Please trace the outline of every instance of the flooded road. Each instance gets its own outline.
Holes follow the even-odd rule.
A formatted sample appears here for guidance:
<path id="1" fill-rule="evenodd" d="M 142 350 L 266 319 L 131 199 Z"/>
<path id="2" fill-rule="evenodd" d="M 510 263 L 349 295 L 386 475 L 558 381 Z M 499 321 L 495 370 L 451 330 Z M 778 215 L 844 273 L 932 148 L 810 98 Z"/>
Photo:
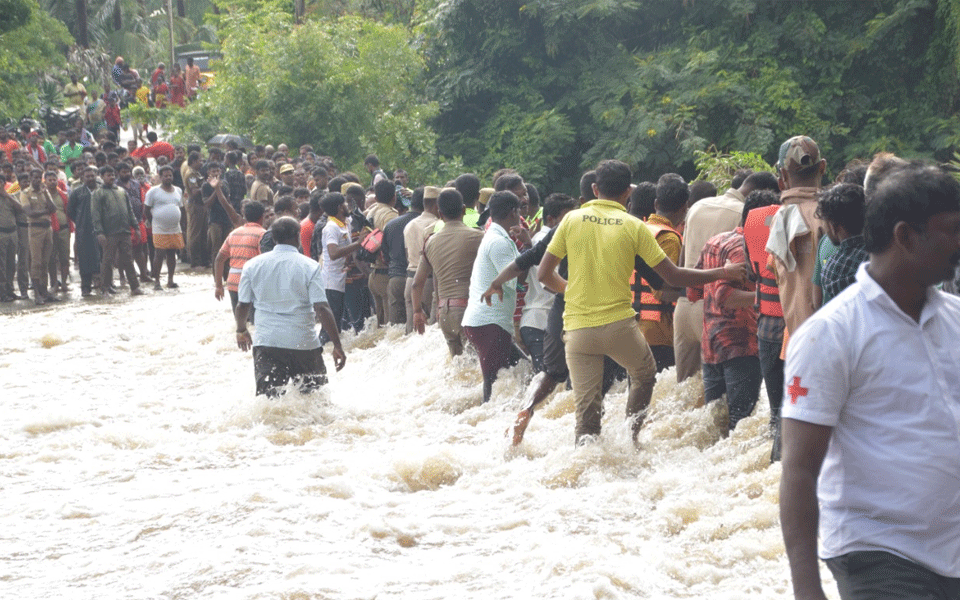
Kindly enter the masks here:
<path id="1" fill-rule="evenodd" d="M 618 384 L 607 399 L 603 434 L 598 443 L 575 449 L 572 393 L 561 389 L 536 413 L 519 450 L 503 435 L 526 398 L 529 368 L 522 365 L 501 376 L 489 405 L 482 405 L 479 366 L 472 356 L 451 360 L 436 325 L 423 336 L 406 337 L 395 327 L 346 336 L 347 365 L 320 394 L 305 397 L 293 391 L 276 401 L 255 397 L 251 356 L 236 349 L 228 301 L 216 302 L 210 275 L 179 275 L 180 291 L 152 292 L 135 299 L 71 301 L 57 307 L 0 313 L 0 370 L 3 410 L 0 438 L 0 598 L 179 599 L 213 598 L 305 600 L 403 599 L 786 598 L 791 594 L 778 517 L 779 465 L 769 465 L 766 398 L 728 439 L 719 440 L 715 407 L 697 408 L 697 382 L 677 387 L 671 371 L 657 383 L 653 406 L 635 451 L 624 423 L 625 383 Z M 829 597 L 837 598 L 834 584 L 823 568 Z"/>

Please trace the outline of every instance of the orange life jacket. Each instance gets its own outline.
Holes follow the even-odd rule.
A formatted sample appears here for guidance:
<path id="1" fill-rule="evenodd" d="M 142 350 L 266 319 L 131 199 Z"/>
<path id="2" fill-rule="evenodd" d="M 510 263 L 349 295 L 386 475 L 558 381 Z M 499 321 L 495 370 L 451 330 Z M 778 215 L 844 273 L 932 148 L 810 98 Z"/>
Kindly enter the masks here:
<path id="1" fill-rule="evenodd" d="M 768 260 L 768 254 L 765 248 L 769 236 L 770 224 L 775 213 L 780 209 L 780 205 L 772 205 L 751 210 L 748 215 L 744 227 L 744 234 L 750 263 L 753 269 L 758 275 L 757 293 L 759 301 L 759 311 L 761 315 L 783 318 L 783 310 L 780 301 L 778 287 L 775 275 L 767 266 Z"/>
<path id="2" fill-rule="evenodd" d="M 633 271 L 630 282 L 631 290 L 633 290 L 633 308 L 638 311 L 641 320 L 660 322 L 665 314 L 672 314 L 675 308 L 674 304 L 659 301 L 654 295 L 654 290 L 644 278 L 638 276 L 637 272 Z M 647 222 L 643 222 L 653 236 L 657 238 L 664 233 L 671 232 L 682 238 L 681 234 L 674 228 L 668 226 Z"/>

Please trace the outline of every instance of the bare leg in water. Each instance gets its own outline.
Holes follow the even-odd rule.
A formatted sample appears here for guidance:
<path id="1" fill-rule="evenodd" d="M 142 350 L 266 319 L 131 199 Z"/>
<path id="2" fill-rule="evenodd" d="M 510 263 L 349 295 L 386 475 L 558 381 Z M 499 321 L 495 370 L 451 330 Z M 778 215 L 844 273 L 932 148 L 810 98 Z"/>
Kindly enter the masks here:
<path id="1" fill-rule="evenodd" d="M 554 390 L 559 382 L 549 374 L 544 372 L 529 404 L 517 414 L 513 428 L 512 442 L 513 446 L 518 446 L 521 442 L 534 412 L 534 408 L 545 400 Z M 604 373 L 602 391 L 604 397 L 616 380 L 624 378 L 627 373 L 609 357 L 604 357 Z"/>

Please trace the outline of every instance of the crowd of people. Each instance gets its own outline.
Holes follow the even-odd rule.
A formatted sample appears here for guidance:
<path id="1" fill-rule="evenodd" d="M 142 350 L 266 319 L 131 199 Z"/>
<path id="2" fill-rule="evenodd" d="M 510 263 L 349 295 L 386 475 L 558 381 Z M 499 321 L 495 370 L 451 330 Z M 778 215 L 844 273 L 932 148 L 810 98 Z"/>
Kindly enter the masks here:
<path id="1" fill-rule="evenodd" d="M 24 299 L 31 288 L 36 304 L 59 301 L 70 290 L 71 256 L 76 260 L 82 296 L 115 294 L 113 267 L 135 296 L 146 282 L 174 289 L 177 261 L 212 270 L 217 300 L 229 293 L 240 349 L 253 349 L 257 392 L 274 396 L 292 379 L 308 390 L 327 381 L 321 347 L 331 342 L 337 370 L 346 363 L 339 332 L 394 325 L 412 335 L 436 323 L 452 357 L 469 350 L 479 361 L 485 403 L 501 370 L 527 359 L 538 376 L 531 401 L 516 417 L 512 443 L 520 444 L 536 407 L 564 382 L 573 386 L 577 445 L 600 437 L 604 396 L 616 379 L 628 379 L 626 417 L 636 443 L 658 373 L 674 367 L 678 382 L 701 373 L 705 403 L 726 399 L 729 432 L 754 411 L 764 384 L 771 412 L 772 461 L 783 459 L 782 521 L 798 597 L 822 597 L 816 565 L 816 526 L 820 522 L 823 553 L 844 592 L 892 569 L 952 591 L 937 598 L 957 598 L 960 546 L 932 530 L 958 531 L 960 496 L 960 404 L 955 341 L 960 333 L 956 270 L 960 257 L 960 184 L 946 169 L 888 155 L 850 162 L 833 182 L 825 183 L 826 164 L 814 139 L 798 135 L 781 144 L 775 172 L 739 170 L 726 191 L 670 173 L 637 185 L 628 164 L 607 159 L 582 175 L 577 197 L 555 192 L 541 201 L 539 190 L 514 169 L 502 168 L 486 183 L 470 172 L 446 182 L 412 186 L 401 168 L 387 176 L 375 154 L 367 157 L 362 178 L 303 145 L 293 157 L 288 146 L 224 147 L 174 146 L 149 133 L 146 144 L 120 148 L 106 131 L 93 146 L 80 144 L 83 132 L 73 129 L 58 149 L 31 130 L 20 142 L 0 131 L 4 184 L 0 209 L 0 300 Z M 886 477 L 864 477 L 877 463 L 881 456 Z M 916 485 L 906 493 L 897 484 L 903 476 Z"/>

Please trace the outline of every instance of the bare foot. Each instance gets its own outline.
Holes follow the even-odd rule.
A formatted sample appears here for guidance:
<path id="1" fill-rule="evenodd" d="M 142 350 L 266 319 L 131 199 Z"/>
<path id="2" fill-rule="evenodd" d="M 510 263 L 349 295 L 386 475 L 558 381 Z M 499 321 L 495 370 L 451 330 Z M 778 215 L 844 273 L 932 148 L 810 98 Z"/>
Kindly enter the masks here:
<path id="1" fill-rule="evenodd" d="M 530 409 L 524 409 L 518 413 L 513 428 L 513 438 L 512 442 L 513 446 L 518 446 L 522 442 L 525 431 L 533 415 L 533 411 Z"/>

